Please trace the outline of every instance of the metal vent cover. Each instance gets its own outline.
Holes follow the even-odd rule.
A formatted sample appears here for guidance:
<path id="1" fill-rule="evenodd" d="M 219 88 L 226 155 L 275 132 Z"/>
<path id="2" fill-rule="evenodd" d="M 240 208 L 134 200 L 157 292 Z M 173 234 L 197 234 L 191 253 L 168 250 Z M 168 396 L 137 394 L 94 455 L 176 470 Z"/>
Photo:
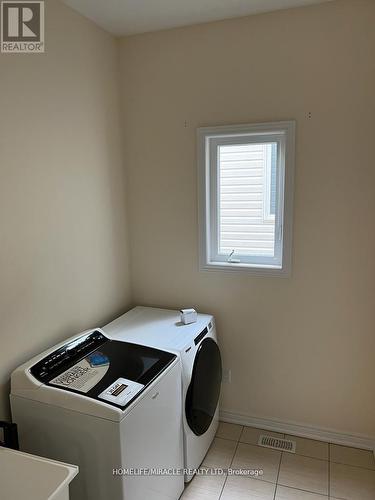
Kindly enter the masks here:
<path id="1" fill-rule="evenodd" d="M 296 453 L 296 442 L 286 439 L 276 438 L 272 436 L 264 435 L 260 435 L 258 442 L 259 446 L 265 447 L 277 450 L 284 451 L 291 453 Z"/>

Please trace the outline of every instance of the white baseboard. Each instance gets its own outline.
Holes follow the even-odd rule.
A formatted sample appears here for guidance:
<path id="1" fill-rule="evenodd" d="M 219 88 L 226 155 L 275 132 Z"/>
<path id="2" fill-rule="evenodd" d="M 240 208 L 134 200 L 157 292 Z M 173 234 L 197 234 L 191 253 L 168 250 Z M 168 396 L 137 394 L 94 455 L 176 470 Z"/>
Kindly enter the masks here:
<path id="1" fill-rule="evenodd" d="M 274 419 L 250 416 L 222 409 L 220 412 L 220 420 L 226 422 L 264 429 L 272 431 L 331 443 L 363 449 L 371 450 L 375 453 L 375 437 L 358 434 L 348 434 L 336 431 L 331 429 L 319 428 L 289 421 L 282 421 Z"/>

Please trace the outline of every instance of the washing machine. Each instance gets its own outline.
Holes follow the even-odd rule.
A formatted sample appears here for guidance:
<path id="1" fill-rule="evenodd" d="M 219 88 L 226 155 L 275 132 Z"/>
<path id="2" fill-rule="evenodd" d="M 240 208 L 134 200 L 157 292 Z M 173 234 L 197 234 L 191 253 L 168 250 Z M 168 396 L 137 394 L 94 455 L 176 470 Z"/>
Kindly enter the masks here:
<path id="1" fill-rule="evenodd" d="M 138 306 L 103 327 L 103 331 L 111 338 L 167 350 L 179 354 L 182 362 L 182 411 L 184 447 L 185 481 L 190 481 L 194 474 L 194 470 L 200 466 L 209 448 L 217 430 L 219 413 L 219 399 L 222 375 L 221 356 L 217 341 L 214 317 L 206 314 L 198 314 L 196 322 L 186 325 L 180 322 L 180 311 Z"/>
<path id="2" fill-rule="evenodd" d="M 184 488 L 181 410 L 181 362 L 176 354 L 147 346 L 110 339 L 99 328 L 76 336 L 37 356 L 14 371 L 11 377 L 11 408 L 13 421 L 18 424 L 20 449 L 38 455 L 79 465 L 79 474 L 70 485 L 71 500 L 177 500 Z"/>

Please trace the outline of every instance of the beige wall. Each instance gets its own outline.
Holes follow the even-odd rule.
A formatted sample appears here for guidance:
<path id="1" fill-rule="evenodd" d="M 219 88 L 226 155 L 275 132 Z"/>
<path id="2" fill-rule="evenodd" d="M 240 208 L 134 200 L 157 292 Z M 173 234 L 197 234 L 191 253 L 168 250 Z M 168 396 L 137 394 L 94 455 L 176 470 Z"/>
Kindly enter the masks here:
<path id="1" fill-rule="evenodd" d="M 123 160 L 120 138 L 118 103 L 118 54 L 115 40 L 94 25 L 60 3 L 49 0 L 46 6 L 46 39 L 47 51 L 45 55 L 0 55 L 0 230 L 1 234 L 0 257 L 0 419 L 8 415 L 8 375 L 17 365 L 59 340 L 86 328 L 100 324 L 127 307 L 129 299 Z"/>
<path id="2" fill-rule="evenodd" d="M 374 229 L 375 195 L 374 139 L 375 123 L 375 3 L 371 0 L 340 0 L 322 5 L 131 37 L 122 40 L 121 52 L 126 152 L 129 186 L 129 203 L 133 298 L 136 303 L 175 307 L 190 306 L 215 314 L 226 368 L 232 368 L 232 384 L 223 387 L 223 409 L 254 416 L 271 417 L 349 432 L 375 436 L 375 242 Z M 198 272 L 197 188 L 195 131 L 198 126 L 275 120 L 297 119 L 294 255 L 293 276 L 289 279 L 252 277 L 247 275 Z"/>
<path id="3" fill-rule="evenodd" d="M 46 55 L 0 55 L 0 271 L 0 418 L 6 417 L 9 374 L 20 362 L 68 335 L 112 318 L 132 302 L 170 307 L 193 306 L 216 315 L 225 368 L 232 369 L 232 384 L 223 386 L 223 408 L 246 415 L 268 417 L 375 436 L 375 258 L 374 214 L 375 210 L 375 173 L 373 150 L 375 123 L 375 3 L 371 0 L 341 0 L 323 5 L 126 38 L 121 41 L 121 70 L 125 156 L 129 188 L 126 202 L 118 100 L 118 53 L 114 39 L 60 3 L 48 0 L 46 16 Z M 297 154 L 293 277 L 286 279 L 198 271 L 197 187 L 195 130 L 197 126 L 273 120 L 297 119 Z M 126 215 L 131 222 L 132 294 L 129 285 Z"/>

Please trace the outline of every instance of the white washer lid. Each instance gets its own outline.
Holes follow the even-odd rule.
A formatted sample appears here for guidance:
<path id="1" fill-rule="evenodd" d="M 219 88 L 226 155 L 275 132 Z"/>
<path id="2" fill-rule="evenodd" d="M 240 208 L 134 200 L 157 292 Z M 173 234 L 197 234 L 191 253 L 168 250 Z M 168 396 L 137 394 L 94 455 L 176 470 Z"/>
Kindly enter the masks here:
<path id="1" fill-rule="evenodd" d="M 186 345 L 190 344 L 193 339 L 207 326 L 209 322 L 213 322 L 213 316 L 206 314 L 198 314 L 197 322 L 186 325 L 182 324 L 180 320 L 180 312 L 175 310 L 169 310 L 149 307 L 137 306 L 131 310 L 105 326 L 102 329 L 104 333 L 114 339 L 145 345 L 161 349 L 168 349 L 174 351 L 183 351 Z"/>

